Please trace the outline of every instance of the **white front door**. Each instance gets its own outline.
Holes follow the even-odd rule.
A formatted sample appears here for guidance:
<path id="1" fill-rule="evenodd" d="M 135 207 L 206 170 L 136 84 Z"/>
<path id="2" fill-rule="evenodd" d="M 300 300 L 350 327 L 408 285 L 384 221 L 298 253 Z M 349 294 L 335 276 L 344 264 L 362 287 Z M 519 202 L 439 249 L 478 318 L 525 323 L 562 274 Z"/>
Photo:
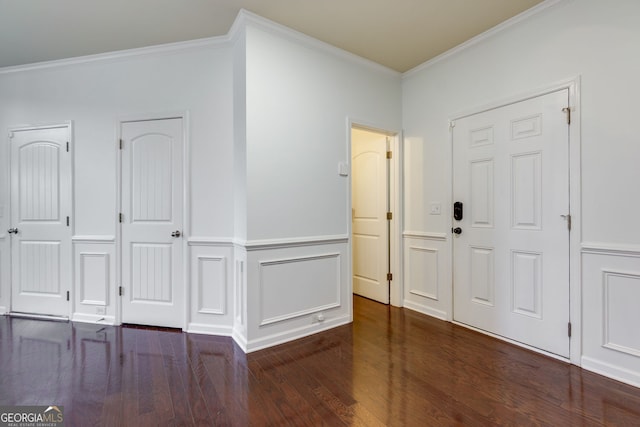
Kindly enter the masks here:
<path id="1" fill-rule="evenodd" d="M 122 197 L 121 238 L 122 270 L 122 323 L 129 323 L 182 328 L 184 323 L 183 243 L 182 239 L 183 215 L 183 125 L 181 118 L 170 119 L 121 122 L 122 156 Z"/>
<path id="2" fill-rule="evenodd" d="M 14 130 L 10 132 L 11 180 L 11 270 L 12 285 L 11 312 L 68 317 L 70 309 L 68 294 L 71 290 L 71 237 L 70 219 L 72 202 L 71 157 L 68 146 L 70 132 L 68 125 L 57 127 Z"/>
<path id="3" fill-rule="evenodd" d="M 388 204 L 388 161 L 386 156 L 388 139 L 385 135 L 359 129 L 352 129 L 352 225 L 353 289 L 354 293 L 386 304 L 389 303 L 389 282 L 386 277 L 389 270 L 389 224 L 387 218 Z"/>
<path id="4" fill-rule="evenodd" d="M 568 90 L 561 90 L 552 93 L 474 115 L 455 121 L 453 131 L 454 201 L 462 202 L 462 219 L 453 221 L 454 270 L 454 320 L 565 357 L 569 357 L 569 232 L 567 215 L 569 211 L 569 153 L 568 124 L 563 110 L 568 104 Z"/>

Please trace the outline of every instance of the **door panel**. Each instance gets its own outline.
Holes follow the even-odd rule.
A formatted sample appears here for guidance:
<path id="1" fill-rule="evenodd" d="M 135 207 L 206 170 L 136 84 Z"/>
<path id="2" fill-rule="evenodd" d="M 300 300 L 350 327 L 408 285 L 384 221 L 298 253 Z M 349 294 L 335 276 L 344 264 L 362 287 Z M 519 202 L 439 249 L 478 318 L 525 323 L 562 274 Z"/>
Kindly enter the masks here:
<path id="1" fill-rule="evenodd" d="M 122 157 L 122 283 L 124 290 L 122 301 L 122 322 L 172 327 L 184 327 L 183 243 L 181 236 L 171 236 L 177 231 L 182 232 L 183 220 L 182 154 L 183 150 L 182 119 L 166 119 L 122 123 L 121 133 L 123 142 Z"/>
<path id="2" fill-rule="evenodd" d="M 71 156 L 67 149 L 69 138 L 69 126 L 16 130 L 11 133 L 11 228 L 17 229 L 17 233 L 11 233 L 12 286 L 11 311 L 25 313 L 68 317 L 70 307 L 66 293 L 71 290 L 71 229 L 66 219 L 71 213 Z"/>
<path id="3" fill-rule="evenodd" d="M 353 269 L 353 291 L 357 294 L 384 303 L 389 303 L 389 283 L 386 276 L 389 270 L 389 245 L 387 212 L 388 208 L 388 177 L 386 153 L 387 149 L 387 136 L 357 129 L 352 129 L 352 206 L 353 210 L 352 225 Z"/>
<path id="4" fill-rule="evenodd" d="M 454 201 L 464 202 L 464 215 L 461 221 L 453 220 L 453 226 L 462 228 L 462 234 L 454 234 L 454 320 L 566 357 L 569 357 L 569 339 L 567 335 L 567 324 L 569 320 L 569 229 L 563 216 L 569 213 L 568 129 L 563 109 L 568 104 L 568 90 L 563 90 L 456 120 L 453 130 Z"/>

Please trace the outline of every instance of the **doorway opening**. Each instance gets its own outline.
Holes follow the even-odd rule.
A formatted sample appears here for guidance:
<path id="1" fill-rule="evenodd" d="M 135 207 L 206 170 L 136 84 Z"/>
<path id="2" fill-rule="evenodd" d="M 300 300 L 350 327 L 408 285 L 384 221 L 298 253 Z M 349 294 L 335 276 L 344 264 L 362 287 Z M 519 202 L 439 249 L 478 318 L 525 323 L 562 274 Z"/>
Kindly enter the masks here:
<path id="1" fill-rule="evenodd" d="M 392 284 L 397 263 L 396 245 L 394 241 L 397 232 L 394 227 L 399 216 L 394 210 L 396 206 L 396 169 L 393 150 L 397 145 L 397 139 L 394 133 L 353 125 L 351 129 L 351 230 L 352 252 L 352 277 L 353 293 L 386 304 L 399 305 L 392 293 Z"/>

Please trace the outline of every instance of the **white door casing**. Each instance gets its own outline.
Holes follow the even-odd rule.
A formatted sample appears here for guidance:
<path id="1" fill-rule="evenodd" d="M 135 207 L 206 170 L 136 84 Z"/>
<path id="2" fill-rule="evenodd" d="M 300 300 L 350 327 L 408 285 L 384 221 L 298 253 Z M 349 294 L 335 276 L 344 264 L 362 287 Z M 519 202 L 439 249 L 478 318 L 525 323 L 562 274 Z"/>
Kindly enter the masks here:
<path id="1" fill-rule="evenodd" d="M 389 282 L 386 277 L 389 270 L 389 222 L 386 216 L 389 209 L 389 184 L 387 152 L 389 138 L 385 135 L 355 128 L 352 131 L 352 207 L 353 291 L 357 294 L 386 304 L 389 303 Z"/>
<path id="2" fill-rule="evenodd" d="M 121 297 L 122 322 L 148 325 L 185 328 L 184 312 L 185 288 L 183 274 L 183 143 L 183 120 L 179 118 L 121 122 L 121 186 L 121 283 L 124 291 Z"/>
<path id="3" fill-rule="evenodd" d="M 72 233 L 70 225 L 72 206 L 72 157 L 70 153 L 70 124 L 61 126 L 15 129 L 10 132 L 10 143 L 11 255 L 11 312 L 66 317 L 71 313 L 68 292 L 71 292 L 72 280 L 71 241 Z"/>
<path id="4" fill-rule="evenodd" d="M 569 357 L 569 236 L 568 220 L 569 208 L 569 136 L 566 116 L 562 111 L 568 104 L 568 89 L 558 91 L 456 120 L 453 129 L 453 200 L 463 202 L 463 217 L 461 221 L 453 220 L 453 228 L 461 228 L 461 234 L 453 234 L 454 292 L 454 320 L 563 357 Z"/>

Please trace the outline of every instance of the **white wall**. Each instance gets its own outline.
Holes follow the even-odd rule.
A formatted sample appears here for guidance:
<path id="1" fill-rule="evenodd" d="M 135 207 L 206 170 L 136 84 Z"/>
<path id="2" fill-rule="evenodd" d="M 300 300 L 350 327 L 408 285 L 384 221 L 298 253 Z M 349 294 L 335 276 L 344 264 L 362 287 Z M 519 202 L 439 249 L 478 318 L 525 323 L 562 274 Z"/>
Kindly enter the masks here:
<path id="1" fill-rule="evenodd" d="M 567 0 L 459 52 L 408 73 L 403 77 L 403 119 L 406 139 L 405 174 L 406 225 L 405 252 L 405 290 L 414 287 L 427 290 L 435 296 L 431 298 L 405 292 L 407 306 L 444 318 L 451 317 L 451 243 L 450 239 L 451 195 L 450 142 L 448 120 L 458 113 L 579 76 L 581 80 L 581 104 L 575 106 L 581 117 L 581 206 L 573 206 L 573 214 L 581 228 L 572 231 L 581 234 L 583 256 L 582 287 L 582 365 L 640 385 L 640 341 L 630 331 L 632 322 L 623 323 L 619 319 L 637 320 L 637 307 L 621 301 L 637 301 L 640 297 L 640 280 L 631 280 L 640 273 L 640 224 L 632 218 L 640 209 L 640 199 L 636 196 L 635 183 L 640 181 L 640 145 L 633 126 L 637 113 L 637 101 L 640 97 L 640 56 L 636 55 L 640 41 L 640 28 L 636 19 L 640 14 L 640 3 L 635 0 L 604 2 L 597 0 Z M 411 265 L 408 253 L 410 246 L 430 248 L 437 252 L 437 264 L 427 272 L 418 264 Z M 603 299 L 605 284 L 602 271 L 625 271 L 632 278 L 609 288 L 613 294 L 607 303 Z M 603 342 L 602 328 L 608 324 L 619 345 L 614 349 Z M 428 205 L 433 201 L 443 201 L 444 215 L 429 215 Z M 573 319 L 579 326 L 580 318 Z"/>
<path id="2" fill-rule="evenodd" d="M 253 350 L 348 322 L 352 319 L 349 247 L 350 211 L 350 179 L 338 174 L 339 161 L 349 163 L 350 120 L 387 129 L 400 129 L 400 78 L 399 74 L 250 15 L 246 29 L 246 63 L 247 271 L 247 349 Z M 319 312 L 325 319 L 317 322 Z"/>
<path id="3" fill-rule="evenodd" d="M 74 132 L 72 146 L 75 164 L 74 215 L 72 222 L 74 229 L 74 248 L 75 284 L 72 315 L 74 319 L 92 321 L 105 317 L 107 321 L 114 321 L 116 313 L 116 257 L 115 238 L 117 230 L 116 213 L 117 151 L 116 138 L 119 119 L 134 115 L 188 112 L 189 134 L 190 214 L 184 231 L 187 238 L 199 240 L 199 245 L 189 247 L 190 261 L 214 251 L 230 263 L 225 272 L 232 273 L 232 251 L 227 244 L 234 236 L 233 185 L 229 177 L 233 172 L 233 129 L 232 52 L 229 45 L 212 42 L 175 49 L 139 50 L 138 54 L 110 55 L 94 60 L 67 61 L 31 70 L 10 69 L 0 70 L 0 129 L 6 130 L 14 126 L 48 124 L 72 120 Z M 0 223 L 2 231 L 9 227 L 7 190 L 8 150 L 6 141 L 0 153 L 3 172 L 0 176 L 0 205 L 7 207 Z M 230 327 L 232 320 L 231 312 L 218 316 L 200 316 L 195 308 L 193 323 L 222 323 Z M 8 240 L 0 241 L 0 275 L 5 273 L 8 260 Z M 8 307 L 8 279 L 3 274 L 0 295 L 0 306 Z M 98 315 L 95 303 L 102 301 L 106 307 L 106 316 Z M 197 265 L 196 261 L 190 263 L 195 269 L 189 273 L 197 284 Z M 222 240 L 219 251 L 202 245 L 207 242 L 215 246 Z M 230 311 L 232 294 L 222 305 Z M 215 287 L 226 286 L 226 282 L 210 284 Z"/>

